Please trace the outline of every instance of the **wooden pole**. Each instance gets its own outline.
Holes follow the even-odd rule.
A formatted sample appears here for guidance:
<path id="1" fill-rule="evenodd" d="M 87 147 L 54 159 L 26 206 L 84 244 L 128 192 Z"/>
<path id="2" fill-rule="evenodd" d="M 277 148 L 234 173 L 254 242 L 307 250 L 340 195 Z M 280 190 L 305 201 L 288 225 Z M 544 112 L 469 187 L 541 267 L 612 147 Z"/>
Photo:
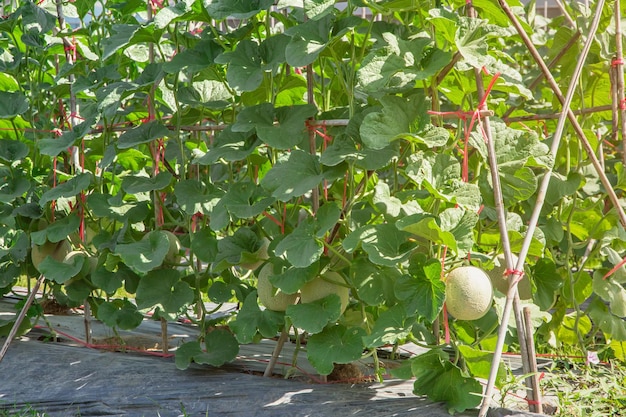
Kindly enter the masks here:
<path id="1" fill-rule="evenodd" d="M 34 286 L 31 290 L 23 306 L 14 323 L 0 352 L 0 363 L 5 356 L 12 341 L 15 337 L 25 317 L 28 310 L 32 304 L 35 298 L 36 294 L 44 280 L 44 276 L 40 275 Z"/>

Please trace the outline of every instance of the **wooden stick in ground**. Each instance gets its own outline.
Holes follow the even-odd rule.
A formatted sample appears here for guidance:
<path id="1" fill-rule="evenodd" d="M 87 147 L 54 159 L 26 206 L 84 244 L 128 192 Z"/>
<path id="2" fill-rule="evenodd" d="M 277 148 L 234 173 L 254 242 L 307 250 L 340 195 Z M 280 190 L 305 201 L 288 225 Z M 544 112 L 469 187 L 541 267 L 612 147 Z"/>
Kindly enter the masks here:
<path id="1" fill-rule="evenodd" d="M 626 106 L 624 86 L 624 75 L 623 70 L 624 66 L 623 57 L 623 48 L 621 22 L 621 11 L 620 13 L 621 2 L 617 2 L 614 9 L 615 32 L 616 48 L 616 55 L 614 60 L 611 64 L 611 68 L 614 69 L 613 73 L 616 77 L 616 90 L 621 127 L 622 143 L 622 160 L 625 165 L 626 163 Z"/>
<path id="2" fill-rule="evenodd" d="M 272 353 L 272 355 L 264 372 L 264 377 L 270 377 L 273 375 L 273 371 L 277 362 L 285 342 L 288 340 L 288 328 L 283 328 Z"/>
<path id="3" fill-rule="evenodd" d="M 601 16 L 604 0 L 598 0 L 596 13 L 589 29 L 589 34 L 572 77 L 567 97 L 563 97 L 558 86 L 548 68 L 522 27 L 516 16 L 509 7 L 505 0 L 498 0 L 501 7 L 520 35 L 526 46 L 544 73 L 554 92 L 563 105 L 563 115 L 559 120 L 552 142 L 551 153 L 555 156 L 559 147 L 565 121 L 565 115 L 582 132 L 573 113 L 569 108 L 585 61 L 594 38 Z M 502 317 L 502 321 L 498 333 L 498 337 L 487 385 L 478 416 L 485 417 L 487 413 L 494 388 L 508 326 L 508 322 L 513 304 L 514 297 L 517 292 L 516 283 L 511 279 Z M 545 174 L 538 189 L 536 203 L 531 216 L 515 270 L 523 271 L 524 263 L 536 228 L 546 195 L 553 168 L 549 168 Z M 591 152 L 589 156 L 595 158 L 595 154 Z"/>
<path id="4" fill-rule="evenodd" d="M 531 311 L 529 307 L 523 307 L 523 314 L 525 325 L 526 339 L 528 344 L 527 348 L 530 357 L 534 359 L 530 364 L 530 369 L 532 385 L 532 394 L 531 401 L 529 404 L 529 408 L 531 412 L 539 413 L 543 413 L 542 396 L 539 384 L 539 378 L 534 343 L 532 343 L 534 330 L 532 324 L 531 315 Z"/>
<path id="5" fill-rule="evenodd" d="M 40 276 L 31 290 L 20 312 L 16 318 L 16 320 L 12 327 L 2 348 L 0 351 L 0 363 L 5 356 L 12 341 L 15 337 L 26 315 L 28 310 L 32 304 L 40 287 L 44 280 L 44 276 L 40 274 Z"/>

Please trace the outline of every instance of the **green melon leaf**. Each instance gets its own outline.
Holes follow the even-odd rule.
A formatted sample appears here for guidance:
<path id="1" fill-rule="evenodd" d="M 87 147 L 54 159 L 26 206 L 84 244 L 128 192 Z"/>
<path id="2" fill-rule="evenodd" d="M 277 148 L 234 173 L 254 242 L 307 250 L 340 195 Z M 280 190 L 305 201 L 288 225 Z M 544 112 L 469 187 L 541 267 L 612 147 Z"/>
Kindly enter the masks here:
<path id="1" fill-rule="evenodd" d="M 362 339 L 366 332 L 360 327 L 347 327 L 340 325 L 326 327 L 323 332 L 312 335 L 308 340 L 307 347 L 307 356 L 309 361 L 321 375 L 327 375 L 331 373 L 334 367 L 334 363 L 344 364 L 357 360 L 362 356 L 364 348 Z"/>
<path id="2" fill-rule="evenodd" d="M 272 195 L 281 201 L 287 201 L 292 198 L 301 196 L 318 186 L 324 178 L 317 157 L 303 151 L 295 150 L 290 153 L 288 160 L 284 160 L 276 164 L 265 176 L 261 181 L 261 185 L 272 192 Z"/>
<path id="3" fill-rule="evenodd" d="M 418 395 L 426 395 L 433 401 L 442 401 L 446 403 L 450 414 L 467 410 L 478 406 L 482 399 L 482 385 L 476 380 L 463 374 L 461 370 L 449 360 L 448 355 L 440 349 L 434 349 L 429 352 L 412 359 L 412 371 L 415 378 L 414 393 Z"/>
<path id="4" fill-rule="evenodd" d="M 150 233 L 143 239 L 136 242 L 125 244 L 118 244 L 115 248 L 115 252 L 122 260 L 125 264 L 138 274 L 142 275 L 162 265 L 169 249 L 169 242 L 164 232 L 156 231 Z"/>
<path id="5" fill-rule="evenodd" d="M 169 185 L 171 180 L 174 177 L 168 172 L 161 172 L 153 177 L 134 175 L 127 176 L 123 178 L 121 186 L 124 191 L 129 194 L 133 194 L 149 192 L 157 190 L 161 190 Z"/>
<path id="6" fill-rule="evenodd" d="M 184 306 L 192 303 L 194 299 L 194 295 L 193 291 L 186 282 L 181 281 L 179 271 L 172 269 L 157 269 L 151 271 L 145 276 L 140 279 L 136 294 L 137 307 L 140 309 L 152 308 L 158 306 L 166 313 L 178 313 Z"/>
<path id="7" fill-rule="evenodd" d="M 323 252 L 323 244 L 319 240 L 315 238 L 316 226 L 314 222 L 306 221 L 301 223 L 276 246 L 275 250 L 276 256 L 285 256 L 292 265 L 297 268 L 305 268 L 311 265 L 319 259 Z"/>
<path id="8" fill-rule="evenodd" d="M 127 131 L 120 136 L 117 141 L 117 145 L 118 149 L 125 149 L 137 147 L 138 145 L 151 142 L 156 139 L 162 138 L 167 136 L 171 133 L 158 119 L 142 124 L 132 129 Z"/>
<path id="9" fill-rule="evenodd" d="M 363 342 L 367 348 L 376 348 L 388 344 L 392 344 L 404 340 L 411 332 L 413 325 L 416 321 L 416 317 L 407 315 L 406 310 L 403 305 L 396 305 L 387 310 L 382 312 L 376 321 L 370 335 L 363 336 Z"/>
<path id="10" fill-rule="evenodd" d="M 83 265 L 86 260 L 85 256 L 74 256 L 71 261 L 66 263 L 61 261 L 56 260 L 50 256 L 48 256 L 40 263 L 39 268 L 40 272 L 49 280 L 57 283 L 62 284 L 74 277 L 82 270 Z"/>
<path id="11" fill-rule="evenodd" d="M 131 330 L 139 326 L 143 320 L 143 315 L 138 311 L 136 306 L 126 299 L 122 300 L 118 299 L 108 302 L 104 302 L 98 306 L 96 318 L 104 323 L 108 326 L 114 328 L 118 328 L 124 330 Z"/>
<path id="12" fill-rule="evenodd" d="M 25 113 L 29 108 L 29 104 L 25 95 L 21 92 L 14 92 L 0 91 L 0 119 L 11 119 Z"/>
<path id="13" fill-rule="evenodd" d="M 230 327 L 239 343 L 243 344 L 252 343 L 258 333 L 267 338 L 275 337 L 280 329 L 284 324 L 284 313 L 268 310 L 261 310 L 258 305 L 257 300 L 257 294 L 255 290 L 246 297 L 246 298 L 234 321 L 230 322 Z"/>
<path id="14" fill-rule="evenodd" d="M 29 155 L 30 150 L 28 146 L 24 143 L 18 140 L 0 139 L 0 160 L 6 163 L 12 163 L 21 160 Z"/>
<path id="15" fill-rule="evenodd" d="M 287 307 L 286 316 L 290 318 L 294 326 L 303 330 L 311 334 L 315 334 L 321 332 L 325 326 L 338 320 L 341 314 L 341 301 L 339 296 L 335 294 L 331 294 L 323 298 L 309 303 L 291 305 Z"/>
<path id="16" fill-rule="evenodd" d="M 67 198 L 76 196 L 81 192 L 86 190 L 91 183 L 92 178 L 90 173 L 81 173 L 71 178 L 65 182 L 45 192 L 41 197 L 39 201 L 40 206 L 43 207 L 51 201 L 61 198 Z"/>
<path id="17" fill-rule="evenodd" d="M 425 256 L 420 255 L 411 259 L 409 270 L 410 275 L 402 275 L 397 281 L 394 290 L 397 298 L 403 301 L 403 305 L 409 315 L 417 314 L 425 319 L 429 322 L 433 322 L 437 317 L 443 306 L 445 299 L 445 285 L 441 279 L 441 264 L 439 260 L 435 259 L 427 260 Z"/>
<path id="18" fill-rule="evenodd" d="M 238 19 L 246 19 L 255 15 L 263 10 L 268 10 L 273 5 L 274 1 L 272 0 L 259 0 L 243 1 L 221 0 L 204 0 L 203 3 L 207 11 L 212 18 L 217 19 L 231 18 Z"/>

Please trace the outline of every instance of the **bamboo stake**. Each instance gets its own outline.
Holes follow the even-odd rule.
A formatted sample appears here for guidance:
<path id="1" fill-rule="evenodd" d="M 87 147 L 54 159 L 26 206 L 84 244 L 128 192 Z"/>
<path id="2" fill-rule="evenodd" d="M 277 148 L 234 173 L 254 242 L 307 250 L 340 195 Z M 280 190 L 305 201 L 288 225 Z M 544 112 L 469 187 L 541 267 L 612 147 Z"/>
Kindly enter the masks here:
<path id="1" fill-rule="evenodd" d="M 536 360 L 531 362 L 530 375 L 532 387 L 531 394 L 532 392 L 532 401 L 529 405 L 530 412 L 543 413 L 542 396 L 539 384 L 538 366 Z M 528 344 L 527 349 L 531 357 L 535 358 L 536 356 L 533 340 L 533 328 L 531 318 L 531 311 L 529 307 L 523 307 L 523 313 L 525 325 L 526 339 Z"/>
<path id="2" fill-rule="evenodd" d="M 532 121 L 547 120 L 560 119 L 562 112 L 556 112 L 558 113 L 540 114 L 531 115 L 503 118 L 507 123 L 519 122 Z M 572 111 L 576 116 L 583 115 L 587 115 L 596 113 L 600 112 L 604 112 L 612 110 L 612 105 L 606 105 L 576 110 Z"/>
<path id="3" fill-rule="evenodd" d="M 277 362 L 285 342 L 288 340 L 288 332 L 286 328 L 283 328 L 280 335 L 275 347 L 272 353 L 272 355 L 264 372 L 263 377 L 270 377 L 273 375 L 273 371 Z"/>
<path id="4" fill-rule="evenodd" d="M 498 0 L 501 7 L 515 27 L 525 44 L 544 73 L 556 95 L 562 103 L 564 111 L 558 123 L 554 136 L 550 152 L 555 155 L 560 143 L 564 127 L 566 114 L 574 126 L 578 126 L 578 130 L 582 131 L 572 111 L 569 109 L 580 74 L 592 43 L 600 20 L 604 0 L 598 0 L 596 13 L 590 26 L 588 38 L 579 57 L 566 97 L 563 97 L 558 86 L 543 60 L 522 27 L 517 18 L 508 5 L 505 0 Z M 517 292 L 517 282 L 511 278 L 502 318 L 488 382 L 479 412 L 479 417 L 485 417 L 487 413 L 494 388 L 507 330 L 510 315 L 514 297 Z M 525 261 L 546 195 L 552 171 L 551 166 L 545 174 L 538 190 L 536 203 L 533 210 L 515 269 L 522 272 Z M 590 158 L 596 155 L 588 152 Z"/>
<path id="5" fill-rule="evenodd" d="M 624 86 L 624 75 L 623 70 L 624 66 L 623 57 L 623 49 L 620 6 L 621 8 L 621 2 L 616 2 L 614 10 L 616 50 L 616 56 L 611 66 L 614 70 L 614 74 L 616 75 L 616 88 L 617 98 L 619 101 L 619 112 L 621 124 L 622 146 L 622 160 L 625 165 L 626 163 L 626 106 Z"/>
<path id="6" fill-rule="evenodd" d="M 32 304 L 35 298 L 36 294 L 44 280 L 44 276 L 40 275 L 34 286 L 31 290 L 23 306 L 14 323 L 0 352 L 0 363 L 5 356 L 12 341 L 16 336 L 20 326 L 24 319 L 28 310 Z"/>
<path id="7" fill-rule="evenodd" d="M 491 133 L 490 122 L 489 117 L 485 117 L 483 121 L 487 147 L 489 164 L 498 223 L 503 250 L 508 271 L 514 271 L 513 258 L 508 233 L 506 218 L 495 146 Z M 513 300 L 513 309 L 520 347 L 520 350 L 524 374 L 529 374 L 531 369 L 531 363 L 534 358 L 530 358 L 527 349 L 528 343 L 519 295 L 517 291 L 517 285 L 513 285 L 514 289 Z M 474 68 L 475 79 L 476 81 L 478 98 L 481 105 L 479 110 L 486 110 L 485 97 L 485 91 L 480 68 Z M 476 18 L 476 12 L 471 2 L 468 5 L 468 13 L 470 17 Z M 530 395 L 532 396 L 532 382 L 530 378 L 527 378 L 526 385 Z M 515 278 L 513 274 L 509 274 L 508 278 L 510 282 Z M 508 319 L 503 321 L 508 327 Z"/>

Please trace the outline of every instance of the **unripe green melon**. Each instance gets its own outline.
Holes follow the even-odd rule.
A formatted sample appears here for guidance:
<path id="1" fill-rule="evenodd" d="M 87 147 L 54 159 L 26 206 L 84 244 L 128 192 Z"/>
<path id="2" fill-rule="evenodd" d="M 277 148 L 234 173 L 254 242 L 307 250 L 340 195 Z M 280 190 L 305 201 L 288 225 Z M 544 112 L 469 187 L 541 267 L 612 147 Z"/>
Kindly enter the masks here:
<path id="1" fill-rule="evenodd" d="M 492 283 L 493 288 L 506 295 L 508 291 L 508 277 L 504 276 L 506 269 L 506 263 L 504 254 L 499 254 L 496 258 L 497 265 L 488 273 Z M 532 299 L 532 290 L 530 281 L 527 275 L 524 275 L 522 279 L 518 284 L 518 291 L 520 298 L 524 300 L 528 299 Z M 512 254 L 513 264 L 516 265 L 518 261 L 518 257 L 514 254 Z"/>
<path id="2" fill-rule="evenodd" d="M 47 241 L 42 245 L 34 245 L 31 251 L 31 258 L 33 266 L 39 271 L 39 266 L 44 259 L 49 256 L 58 261 L 61 262 L 72 249 L 70 242 L 65 239 L 55 243 Z"/>
<path id="3" fill-rule="evenodd" d="M 489 276 L 482 270 L 476 267 L 470 266 L 463 266 L 450 271 L 446 279 L 446 307 L 449 313 L 457 319 L 462 320 L 475 320 L 484 316 L 489 310 L 491 306 L 493 297 L 493 289 Z"/>
<path id="4" fill-rule="evenodd" d="M 180 264 L 182 258 L 180 253 L 182 248 L 180 242 L 180 241 L 176 235 L 170 231 L 164 230 L 163 231 L 166 235 L 168 239 L 169 245 L 169 249 L 167 254 L 164 260 L 164 263 L 170 265 L 176 265 Z"/>
<path id="5" fill-rule="evenodd" d="M 301 288 L 301 303 L 307 303 L 315 301 L 325 297 L 331 294 L 335 294 L 339 296 L 341 301 L 341 313 L 343 314 L 349 302 L 349 288 L 345 286 L 345 281 L 340 274 L 332 271 L 324 273 L 323 277 L 319 276 L 308 282 Z"/>
<path id="6" fill-rule="evenodd" d="M 270 310 L 275 311 L 285 311 L 287 307 L 296 303 L 299 294 L 286 294 L 272 285 L 269 279 L 273 271 L 273 265 L 268 262 L 260 271 L 258 275 L 257 289 L 257 293 L 260 303 Z"/>

